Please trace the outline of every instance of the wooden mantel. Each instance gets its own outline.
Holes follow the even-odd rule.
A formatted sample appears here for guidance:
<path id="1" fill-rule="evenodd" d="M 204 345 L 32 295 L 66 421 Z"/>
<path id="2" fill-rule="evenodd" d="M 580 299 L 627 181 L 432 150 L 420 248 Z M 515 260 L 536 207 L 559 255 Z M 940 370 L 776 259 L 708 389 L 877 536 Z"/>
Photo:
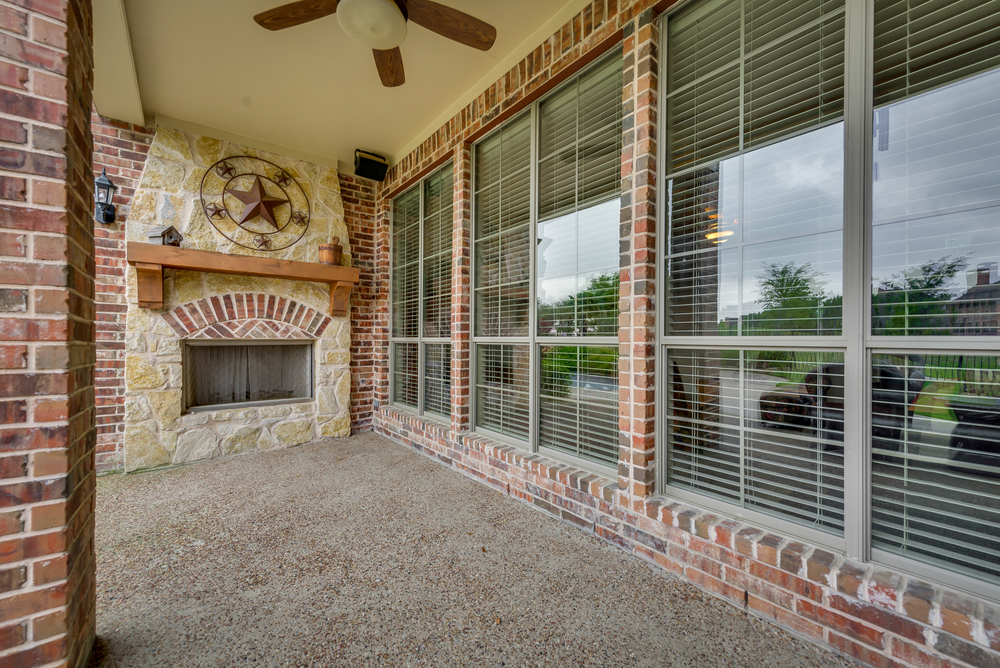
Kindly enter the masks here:
<path id="1" fill-rule="evenodd" d="M 330 316 L 341 317 L 348 315 L 350 291 L 359 278 L 359 270 L 355 268 L 314 263 L 228 254 L 176 247 L 134 242 L 127 242 L 127 262 L 137 268 L 138 304 L 140 308 L 163 309 L 163 268 L 290 280 L 329 283 L 330 287 Z"/>

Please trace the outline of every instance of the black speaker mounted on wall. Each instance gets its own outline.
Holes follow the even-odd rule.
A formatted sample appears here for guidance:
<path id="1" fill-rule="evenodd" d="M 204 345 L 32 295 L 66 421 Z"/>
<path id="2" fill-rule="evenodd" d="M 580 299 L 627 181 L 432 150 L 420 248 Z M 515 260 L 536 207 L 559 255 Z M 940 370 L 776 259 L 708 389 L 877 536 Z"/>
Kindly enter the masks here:
<path id="1" fill-rule="evenodd" d="M 356 149 L 354 167 L 356 176 L 380 182 L 384 180 L 389 166 L 386 158 L 360 149 Z"/>

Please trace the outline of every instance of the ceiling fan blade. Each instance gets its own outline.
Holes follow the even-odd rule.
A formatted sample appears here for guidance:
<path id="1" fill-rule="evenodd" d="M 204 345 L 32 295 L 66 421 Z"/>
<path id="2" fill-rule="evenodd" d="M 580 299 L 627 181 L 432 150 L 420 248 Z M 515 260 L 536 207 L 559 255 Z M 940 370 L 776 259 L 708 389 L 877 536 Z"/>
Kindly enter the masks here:
<path id="1" fill-rule="evenodd" d="M 338 0 L 300 0 L 296 2 L 289 3 L 255 15 L 254 19 L 260 26 L 273 31 L 279 30 L 295 26 L 321 18 L 336 12 Z"/>
<path id="2" fill-rule="evenodd" d="M 471 47 L 485 51 L 492 47 L 496 38 L 496 30 L 493 26 L 465 13 L 429 0 L 406 0 L 409 20 L 443 36 Z"/>
<path id="3" fill-rule="evenodd" d="M 373 50 L 374 58 L 382 84 L 386 87 L 394 87 L 402 85 L 405 81 L 403 63 L 400 51 L 398 47 L 390 50 Z"/>

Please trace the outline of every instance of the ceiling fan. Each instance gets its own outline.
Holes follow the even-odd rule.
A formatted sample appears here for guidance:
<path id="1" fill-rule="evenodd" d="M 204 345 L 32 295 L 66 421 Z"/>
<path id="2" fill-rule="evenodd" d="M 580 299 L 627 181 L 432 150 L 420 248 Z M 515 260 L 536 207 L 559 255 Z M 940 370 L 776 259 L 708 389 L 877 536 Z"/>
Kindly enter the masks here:
<path id="1" fill-rule="evenodd" d="M 312 21 L 336 13 L 341 26 L 350 37 L 372 48 L 377 69 L 383 86 L 392 87 L 403 85 L 405 78 L 401 54 L 398 47 L 406 37 L 406 25 L 408 20 L 457 42 L 485 51 L 491 49 L 496 37 L 496 30 L 493 26 L 462 12 L 429 0 L 299 0 L 255 15 L 254 20 L 261 26 L 273 32 Z"/>

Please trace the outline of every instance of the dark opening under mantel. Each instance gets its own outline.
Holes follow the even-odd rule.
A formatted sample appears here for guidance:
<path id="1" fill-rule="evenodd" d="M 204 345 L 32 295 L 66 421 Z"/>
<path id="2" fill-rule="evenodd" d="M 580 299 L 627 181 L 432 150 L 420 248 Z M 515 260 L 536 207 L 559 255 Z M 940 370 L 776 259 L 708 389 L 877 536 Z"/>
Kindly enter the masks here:
<path id="1" fill-rule="evenodd" d="M 127 262 L 137 269 L 138 303 L 139 308 L 163 309 L 163 268 L 325 283 L 330 284 L 330 316 L 341 317 L 348 315 L 350 291 L 359 278 L 359 270 L 356 268 L 315 263 L 237 255 L 137 242 L 127 242 Z"/>

